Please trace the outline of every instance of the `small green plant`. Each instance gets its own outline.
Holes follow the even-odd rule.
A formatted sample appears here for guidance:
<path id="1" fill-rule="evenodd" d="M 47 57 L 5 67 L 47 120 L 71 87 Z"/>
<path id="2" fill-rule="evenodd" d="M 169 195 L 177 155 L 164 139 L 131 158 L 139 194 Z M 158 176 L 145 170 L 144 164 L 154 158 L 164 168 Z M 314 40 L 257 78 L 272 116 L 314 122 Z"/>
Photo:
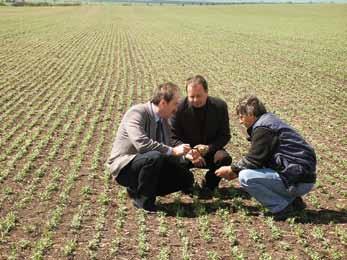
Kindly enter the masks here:
<path id="1" fill-rule="evenodd" d="M 224 230 L 223 230 L 225 235 L 229 241 L 231 246 L 236 246 L 238 243 L 236 236 L 236 233 L 232 224 L 228 224 L 230 225 L 225 225 Z"/>
<path id="2" fill-rule="evenodd" d="M 114 239 L 111 242 L 111 246 L 110 253 L 111 257 L 115 257 L 117 254 L 118 253 L 121 242 L 121 238 L 118 237 Z"/>
<path id="3" fill-rule="evenodd" d="M 270 256 L 269 254 L 265 252 L 263 253 L 259 256 L 259 260 L 272 260 L 271 254 Z"/>
<path id="4" fill-rule="evenodd" d="M 335 260 L 339 260 L 346 259 L 344 258 L 345 254 L 346 253 L 339 251 L 339 250 L 335 248 L 331 248 L 329 251 L 331 258 L 331 259 Z"/>
<path id="5" fill-rule="evenodd" d="M 291 248 L 290 244 L 284 241 L 280 241 L 279 244 L 280 248 L 284 250 L 285 251 L 290 251 L 291 249 Z"/>
<path id="6" fill-rule="evenodd" d="M 87 185 L 83 187 L 81 191 L 81 193 L 84 197 L 88 197 L 87 196 L 92 194 L 92 190 L 90 186 Z"/>
<path id="7" fill-rule="evenodd" d="M 98 202 L 102 204 L 103 205 L 108 205 L 110 201 L 110 199 L 105 191 L 104 193 L 100 194 L 99 199 L 98 197 Z"/>
<path id="8" fill-rule="evenodd" d="M 238 260 L 244 260 L 245 258 L 242 252 L 241 253 L 238 246 L 234 246 L 231 248 L 231 252 L 233 259 Z"/>
<path id="9" fill-rule="evenodd" d="M 166 236 L 167 236 L 168 231 L 168 227 L 166 222 L 165 219 L 166 214 L 162 212 L 160 213 L 159 214 L 159 236 L 165 237 Z"/>
<path id="10" fill-rule="evenodd" d="M 201 236 L 205 241 L 210 242 L 212 241 L 212 235 L 210 231 L 210 225 L 209 216 L 207 215 L 202 215 L 204 216 L 200 216 L 198 220 L 199 222 L 199 231 Z"/>
<path id="11" fill-rule="evenodd" d="M 63 252 L 64 256 L 73 256 L 74 253 L 76 249 L 77 244 L 76 240 L 68 240 L 65 244 L 64 249 L 63 247 Z"/>
<path id="12" fill-rule="evenodd" d="M 268 217 L 268 218 L 265 219 L 265 222 L 270 229 L 271 231 L 271 235 L 274 240 L 277 240 L 281 238 L 282 237 L 282 233 L 280 229 L 274 224 L 273 218 Z"/>
<path id="13" fill-rule="evenodd" d="M 166 246 L 165 246 L 161 247 L 161 248 L 159 252 L 159 256 L 158 254 L 157 260 L 169 260 L 170 258 L 170 248 Z"/>
<path id="14" fill-rule="evenodd" d="M 207 254 L 208 260 L 219 260 L 221 259 L 217 253 L 218 252 L 212 251 L 207 251 Z"/>
<path id="15" fill-rule="evenodd" d="M 26 249 L 30 247 L 31 241 L 26 239 L 22 239 L 18 242 L 18 246 L 22 249 Z"/>
<path id="16" fill-rule="evenodd" d="M 316 226 L 315 228 L 314 226 L 312 233 L 313 237 L 321 241 L 325 240 L 324 239 L 325 234 L 324 233 L 323 229 L 320 227 Z"/>
<path id="17" fill-rule="evenodd" d="M 262 239 L 262 237 L 260 233 L 254 229 L 252 229 L 254 228 L 250 229 L 249 234 L 250 238 L 255 242 L 260 242 Z"/>
<path id="18" fill-rule="evenodd" d="M 183 237 L 181 241 L 182 241 L 183 245 L 182 250 L 182 259 L 185 260 L 190 260 L 191 258 L 189 251 L 189 241 L 188 237 Z"/>
<path id="19" fill-rule="evenodd" d="M 17 220 L 17 218 L 14 212 L 13 213 L 12 211 L 8 213 L 4 219 L 0 219 L 0 224 L 1 240 L 3 239 L 5 235 L 6 235 L 15 227 Z"/>
<path id="20" fill-rule="evenodd" d="M 147 239 L 147 230 L 146 223 L 145 212 L 142 210 L 137 211 L 139 212 L 137 216 L 137 220 L 139 228 L 138 241 L 138 252 L 140 257 L 143 258 L 147 255 L 147 253 L 149 250 L 149 245 Z"/>

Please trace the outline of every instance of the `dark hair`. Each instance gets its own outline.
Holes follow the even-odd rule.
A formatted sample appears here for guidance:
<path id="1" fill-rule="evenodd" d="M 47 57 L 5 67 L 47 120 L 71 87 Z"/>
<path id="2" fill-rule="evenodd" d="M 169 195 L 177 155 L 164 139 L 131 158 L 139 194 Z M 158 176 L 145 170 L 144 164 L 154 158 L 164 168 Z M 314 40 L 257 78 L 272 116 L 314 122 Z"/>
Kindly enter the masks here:
<path id="1" fill-rule="evenodd" d="M 177 92 L 179 92 L 179 89 L 177 85 L 171 82 L 165 82 L 167 83 L 160 84 L 156 89 L 154 92 L 151 102 L 156 105 L 158 105 L 163 98 L 166 102 L 170 102 L 174 97 Z"/>
<path id="2" fill-rule="evenodd" d="M 191 77 L 186 80 L 186 90 L 187 92 L 188 85 L 192 84 L 195 85 L 199 85 L 201 84 L 206 92 L 208 92 L 208 84 L 206 80 L 203 76 L 199 75 L 198 75 Z"/>
<path id="3" fill-rule="evenodd" d="M 263 114 L 267 112 L 267 111 L 264 104 L 259 100 L 257 96 L 253 95 L 246 95 L 240 99 L 238 104 L 236 107 L 236 114 L 239 115 L 252 115 L 256 117 L 257 118 L 261 116 Z"/>

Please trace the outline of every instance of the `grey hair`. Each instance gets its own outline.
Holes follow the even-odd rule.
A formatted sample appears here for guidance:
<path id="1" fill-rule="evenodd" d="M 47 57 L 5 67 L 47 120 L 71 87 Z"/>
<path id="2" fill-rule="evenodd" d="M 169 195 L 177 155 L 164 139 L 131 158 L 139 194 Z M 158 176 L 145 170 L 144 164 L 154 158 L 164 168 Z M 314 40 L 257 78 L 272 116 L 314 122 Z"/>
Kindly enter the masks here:
<path id="1" fill-rule="evenodd" d="M 175 84 L 171 82 L 165 82 L 167 83 L 160 84 L 156 89 L 154 92 L 151 102 L 156 105 L 158 105 L 162 99 L 166 101 L 166 102 L 170 102 L 179 91 L 179 87 Z"/>
<path id="2" fill-rule="evenodd" d="M 257 118 L 266 113 L 267 111 L 265 105 L 261 102 L 257 96 L 253 95 L 246 95 L 240 99 L 238 104 L 236 107 L 236 114 L 239 115 L 252 115 L 256 117 Z"/>

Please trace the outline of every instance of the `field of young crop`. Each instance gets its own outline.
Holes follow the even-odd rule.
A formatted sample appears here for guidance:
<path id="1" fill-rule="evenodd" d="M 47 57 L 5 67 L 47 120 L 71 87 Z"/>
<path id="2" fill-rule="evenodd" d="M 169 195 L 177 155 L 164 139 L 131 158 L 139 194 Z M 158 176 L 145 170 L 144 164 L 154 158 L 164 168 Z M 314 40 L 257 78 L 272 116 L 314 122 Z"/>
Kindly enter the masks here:
<path id="1" fill-rule="evenodd" d="M 347 5 L 327 5 L 246 5 L 224 6 L 98 6 L 31 8 L 0 7 L 0 259 L 181 259 L 185 260 L 250 259 L 347 259 L 347 10 Z M 255 93 L 266 102 L 267 107 L 298 129 L 315 148 L 318 156 L 318 181 L 314 191 L 304 198 L 309 207 L 303 214 L 283 222 L 274 222 L 271 218 L 260 215 L 264 210 L 257 202 L 237 190 L 237 182 L 222 182 L 220 190 L 213 199 L 201 200 L 177 193 L 158 199 L 158 203 L 168 210 L 165 214 L 149 215 L 134 209 L 124 189 L 112 182 L 104 164 L 108 156 L 122 115 L 132 104 L 148 101 L 156 84 L 169 80 L 178 83 L 184 96 L 184 79 L 195 74 L 202 74 L 209 80 L 210 94 L 225 99 L 229 106 L 232 140 L 227 149 L 236 161 L 247 151 L 248 143 L 235 115 L 234 108 L 239 97 L 247 93 Z M 196 176 L 198 180 L 204 175 L 198 170 Z"/>

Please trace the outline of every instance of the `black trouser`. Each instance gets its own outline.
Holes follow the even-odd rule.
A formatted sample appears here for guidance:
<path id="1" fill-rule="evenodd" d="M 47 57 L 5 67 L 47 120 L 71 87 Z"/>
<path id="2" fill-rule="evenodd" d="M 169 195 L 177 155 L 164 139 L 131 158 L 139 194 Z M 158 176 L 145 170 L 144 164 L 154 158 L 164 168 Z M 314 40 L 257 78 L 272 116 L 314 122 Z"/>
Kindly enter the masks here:
<path id="1" fill-rule="evenodd" d="M 192 187 L 194 180 L 193 174 L 180 162 L 181 158 L 162 154 L 156 151 L 153 151 L 142 154 L 138 154 L 125 168 L 124 167 L 116 178 L 116 179 L 119 184 L 128 188 L 135 192 L 137 196 L 144 196 L 155 200 L 155 196 L 162 196 L 181 190 L 185 190 Z"/>
<path id="2" fill-rule="evenodd" d="M 218 187 L 221 178 L 215 175 L 215 171 L 222 166 L 227 166 L 231 164 L 233 159 L 231 157 L 227 152 L 224 157 L 220 160 L 215 163 L 214 160 L 214 155 L 216 154 L 207 154 L 204 158 L 206 162 L 206 166 L 202 167 L 205 169 L 209 169 L 208 170 L 205 175 L 205 181 L 206 181 L 204 185 L 212 190 Z M 186 164 L 185 164 L 188 169 L 196 167 L 191 163 L 192 162 L 186 160 Z"/>

